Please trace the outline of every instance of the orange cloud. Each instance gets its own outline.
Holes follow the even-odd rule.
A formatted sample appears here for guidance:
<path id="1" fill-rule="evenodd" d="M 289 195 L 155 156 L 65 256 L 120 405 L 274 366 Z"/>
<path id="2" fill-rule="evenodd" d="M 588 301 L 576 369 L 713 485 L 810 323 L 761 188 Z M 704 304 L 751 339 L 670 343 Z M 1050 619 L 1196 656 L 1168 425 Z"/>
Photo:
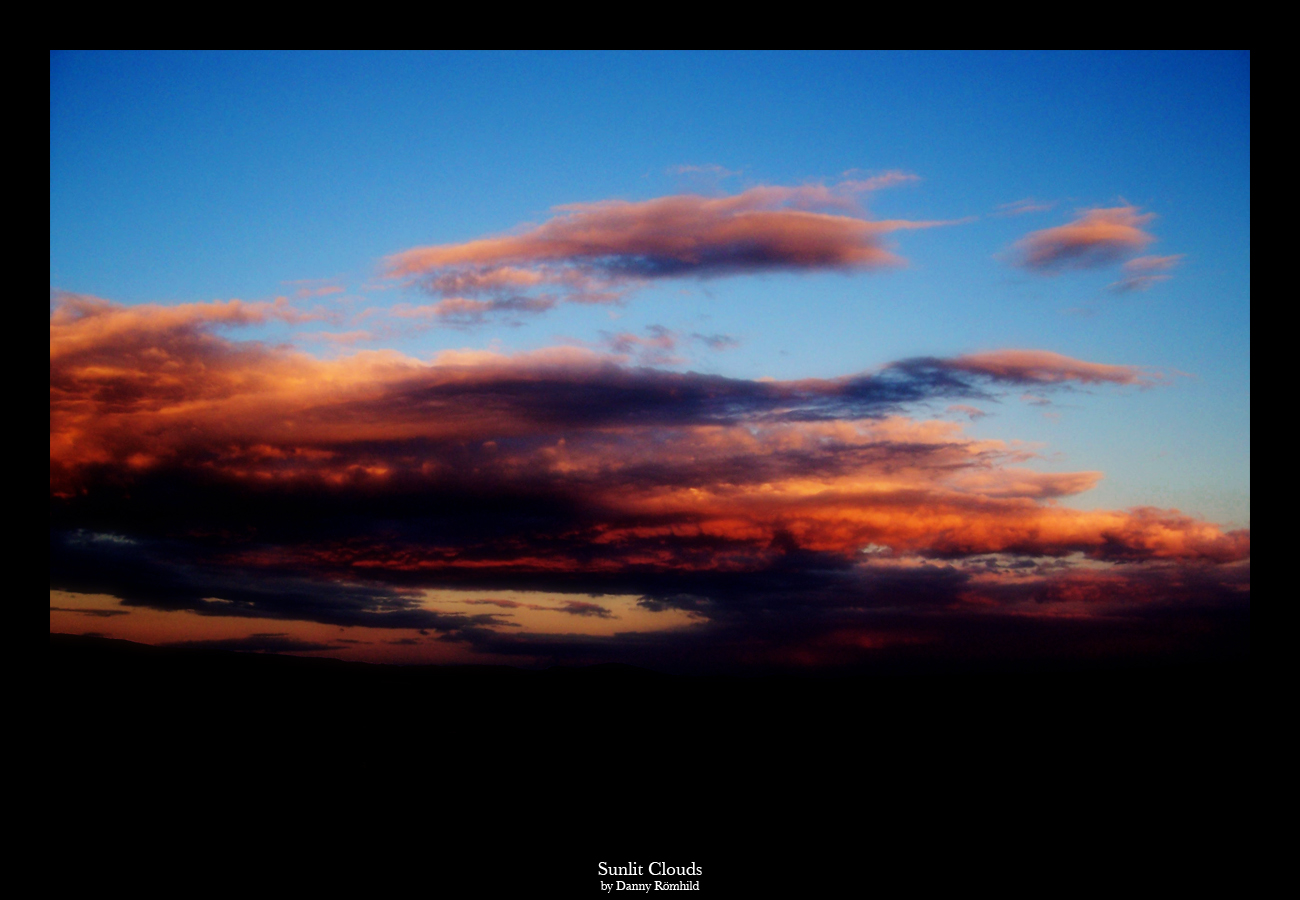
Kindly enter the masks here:
<path id="1" fill-rule="evenodd" d="M 485 352 L 448 352 L 429 364 L 391 353 L 364 352 L 333 361 L 221 339 L 195 330 L 195 323 L 248 314 L 239 306 L 157 313 L 136 309 L 111 328 L 97 320 L 126 310 L 98 305 L 79 318 L 57 310 L 52 322 L 51 387 L 51 481 L 56 491 L 73 491 L 99 465 L 129 473 L 192 468 L 242 484 L 278 484 L 292 489 L 434 485 L 469 470 L 486 484 L 578 491 L 613 517 L 590 534 L 603 544 L 677 527 L 647 522 L 691 522 L 699 532 L 761 548 L 781 529 L 803 546 L 850 555 L 869 542 L 903 552 L 948 554 L 1002 551 L 1233 558 L 1242 546 L 1210 526 L 1172 513 L 1081 513 L 1041 502 L 1091 488 L 1100 473 L 1043 474 L 1008 465 L 1025 460 L 1000 444 L 965 439 L 955 423 L 882 416 L 901 399 L 956 389 L 950 381 L 849 380 L 786 382 L 751 382 L 623 368 L 613 358 L 579 348 L 558 348 L 514 357 Z M 949 370 L 1016 382 L 1149 384 L 1152 376 L 1132 367 L 1088 363 L 1045 351 L 1012 350 L 933 361 Z M 649 337 L 612 335 L 614 350 L 672 350 L 677 338 L 663 329 Z"/>
<path id="2" fill-rule="evenodd" d="M 184 333 L 197 334 L 204 326 L 257 324 L 272 320 L 296 323 L 321 319 L 319 315 L 304 312 L 291 306 L 286 298 L 278 298 L 272 302 L 245 302 L 237 299 L 166 306 L 155 304 L 124 306 L 89 295 L 54 292 L 55 303 L 50 320 L 50 339 L 51 359 L 96 345 L 106 344 L 117 339 L 139 343 L 153 336 Z"/>
<path id="3" fill-rule="evenodd" d="M 422 606 L 421 591 L 432 587 L 546 591 L 572 597 L 547 607 L 573 621 L 598 622 L 611 641 L 620 628 L 607 604 L 571 595 L 645 597 L 646 611 L 672 608 L 734 634 L 739 645 L 785 646 L 790 629 L 809 628 L 806 648 L 837 634 L 876 635 L 846 646 L 892 647 L 918 623 L 884 626 L 829 615 L 824 610 L 985 606 L 1007 615 L 1057 616 L 1107 594 L 1088 573 L 1116 573 L 1128 603 L 1166 602 L 1196 572 L 1204 596 L 1232 601 L 1235 581 L 1210 569 L 1249 564 L 1250 536 L 1169 509 L 1077 510 L 1061 502 L 1095 486 L 1101 472 L 1035 472 L 1032 453 L 1000 441 L 973 439 L 959 423 L 909 416 L 909 404 L 985 395 L 989 386 L 1035 384 L 1044 392 L 1062 382 L 1144 384 L 1143 370 L 1089 363 L 1041 351 L 1004 351 L 906 363 L 850 378 L 765 383 L 627 366 L 624 358 L 576 346 L 516 355 L 453 350 L 422 361 L 391 352 L 360 352 L 333 360 L 214 335 L 212 325 L 283 314 L 283 308 L 207 303 L 163 311 L 66 297 L 51 315 L 51 587 L 118 598 L 131 607 L 186 610 L 228 622 L 221 639 L 300 632 L 250 621 L 301 620 L 347 628 L 424 629 L 506 656 L 537 650 L 495 618 Z M 610 336 L 628 352 L 671 349 L 677 337 L 667 332 Z"/>
<path id="4" fill-rule="evenodd" d="M 1016 244 L 1016 260 L 1021 266 L 1042 272 L 1052 272 L 1067 268 L 1089 268 L 1112 264 L 1144 249 L 1155 239 L 1142 228 L 1154 218 L 1154 213 L 1140 213 L 1135 206 L 1086 210 L 1074 221 L 1064 225 L 1031 233 Z"/>

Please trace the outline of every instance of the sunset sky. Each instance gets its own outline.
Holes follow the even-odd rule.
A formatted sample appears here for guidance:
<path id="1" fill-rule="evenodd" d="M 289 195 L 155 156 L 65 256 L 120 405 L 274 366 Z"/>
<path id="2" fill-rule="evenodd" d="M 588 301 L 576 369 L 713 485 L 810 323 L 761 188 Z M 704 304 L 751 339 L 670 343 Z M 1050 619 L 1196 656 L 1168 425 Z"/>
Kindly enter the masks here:
<path id="1" fill-rule="evenodd" d="M 687 671 L 841 667 L 900 661 L 1161 658 L 1230 651 L 1250 627 L 1250 56 L 1242 54 L 362 54 L 52 54 L 50 102 L 50 629 L 148 642 L 408 663 L 627 663 Z"/>

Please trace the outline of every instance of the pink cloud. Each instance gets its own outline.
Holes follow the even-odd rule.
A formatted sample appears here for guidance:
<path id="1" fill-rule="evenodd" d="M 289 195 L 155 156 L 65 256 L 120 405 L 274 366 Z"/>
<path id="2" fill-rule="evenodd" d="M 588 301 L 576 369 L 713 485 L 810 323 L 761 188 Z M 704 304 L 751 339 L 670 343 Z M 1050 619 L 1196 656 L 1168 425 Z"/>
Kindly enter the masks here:
<path id="1" fill-rule="evenodd" d="M 443 298 L 484 295 L 503 300 L 530 295 L 526 292 L 547 289 L 575 302 L 610 302 L 650 280 L 667 277 L 706 277 L 776 270 L 871 270 L 901 265 L 904 261 L 885 246 L 884 236 L 891 232 L 952 223 L 932 221 L 874 220 L 863 217 L 855 197 L 862 193 L 917 178 L 911 174 L 891 172 L 871 178 L 832 185 L 758 186 L 731 196 L 674 195 L 636 202 L 613 200 L 557 207 L 551 220 L 512 233 L 460 243 L 413 248 L 385 259 L 384 272 L 391 278 L 405 280 Z"/>
<path id="2" fill-rule="evenodd" d="M 124 306 L 89 295 L 56 292 L 53 296 L 56 305 L 50 315 L 50 349 L 52 362 L 60 356 L 92 349 L 100 345 L 121 340 L 143 345 L 155 340 L 211 340 L 203 333 L 208 326 L 259 324 L 274 320 L 296 324 L 323 319 L 325 315 L 305 312 L 294 307 L 283 296 L 272 301 L 247 302 L 237 299 L 166 306 L 151 304 Z"/>
<path id="3" fill-rule="evenodd" d="M 1001 350 L 989 352 L 963 355 L 944 362 L 947 368 L 990 376 L 997 379 L 1025 383 L 1054 383 L 1072 381 L 1095 384 L 1104 382 L 1145 386 L 1157 383 L 1163 380 L 1161 375 L 1136 366 L 1112 365 L 1082 361 L 1049 351 L 1037 350 Z"/>
<path id="4" fill-rule="evenodd" d="M 1154 218 L 1154 214 L 1139 212 L 1135 206 L 1088 210 L 1068 224 L 1031 233 L 1016 244 L 1017 263 L 1032 270 L 1051 272 L 1069 268 L 1089 268 L 1112 264 L 1129 255 L 1143 251 L 1155 238 L 1142 228 Z"/>
<path id="5" fill-rule="evenodd" d="M 732 197 L 712 198 L 690 195 L 671 196 L 642 202 L 609 201 L 560 207 L 560 215 L 521 234 L 409 250 L 389 258 L 386 268 L 396 278 L 423 275 L 460 265 L 498 266 L 560 261 L 598 263 L 651 275 L 670 272 L 706 273 L 753 268 L 879 267 L 900 262 L 879 244 L 879 235 L 893 228 L 880 223 L 807 210 L 844 202 L 843 197 L 820 185 L 796 188 L 758 187 Z"/>
<path id="6" fill-rule="evenodd" d="M 675 365 L 685 362 L 683 358 L 674 354 L 679 342 L 679 335 L 661 325 L 652 325 L 648 329 L 645 337 L 626 332 L 604 334 L 604 344 L 611 352 L 624 357 L 636 356 L 641 365 Z"/>
<path id="7" fill-rule="evenodd" d="M 1128 261 L 1123 267 L 1126 275 L 1122 280 L 1111 285 L 1112 290 L 1118 293 L 1148 289 L 1155 284 L 1170 279 L 1170 275 L 1166 273 L 1180 264 L 1184 256 L 1180 254 L 1167 256 L 1143 256 Z"/>
<path id="8" fill-rule="evenodd" d="M 969 405 L 961 404 L 954 404 L 947 407 L 947 412 L 958 413 L 966 416 L 972 421 L 974 421 L 987 416 L 987 413 L 980 409 Z"/>

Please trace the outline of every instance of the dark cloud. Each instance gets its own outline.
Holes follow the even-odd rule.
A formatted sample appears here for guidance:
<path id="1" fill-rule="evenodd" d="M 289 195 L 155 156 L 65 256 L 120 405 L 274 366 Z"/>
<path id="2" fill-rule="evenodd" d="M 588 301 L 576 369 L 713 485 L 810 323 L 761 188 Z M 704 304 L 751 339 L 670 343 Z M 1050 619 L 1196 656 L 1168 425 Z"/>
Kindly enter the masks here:
<path id="1" fill-rule="evenodd" d="M 342 626 L 428 628 L 451 632 L 463 626 L 493 623 L 492 616 L 448 616 L 422 609 L 408 590 L 376 583 L 343 585 L 326 580 L 310 569 L 241 566 L 222 559 L 224 541 L 180 538 L 154 539 L 143 537 L 128 544 L 95 542 L 83 532 L 50 531 L 51 589 L 82 593 L 107 593 L 120 599 L 124 605 L 188 611 L 205 615 L 312 621 Z"/>
<path id="2" fill-rule="evenodd" d="M 981 664 L 1064 664 L 1103 660 L 1220 658 L 1249 652 L 1249 611 L 1248 572 L 1204 566 L 1136 570 L 1130 567 L 1109 575 L 1105 586 L 1078 597 L 1077 572 L 1037 581 L 1007 576 L 1011 583 L 986 588 L 951 563 L 887 572 L 858 567 L 818 568 L 810 558 L 752 573 L 664 573 L 657 578 L 659 599 L 647 597 L 642 603 L 663 608 L 690 608 L 708 616 L 707 623 L 684 631 L 616 635 L 612 638 L 565 635 L 504 634 L 487 628 L 458 635 L 482 652 L 502 657 L 553 664 L 592 664 L 612 659 L 653 668 L 689 671 L 732 671 L 737 669 L 844 668 Z M 1062 604 L 1071 607 L 1070 615 L 1032 614 Z M 670 593 L 685 588 L 698 594 Z"/>
<path id="3" fill-rule="evenodd" d="M 302 641 L 291 637 L 286 633 L 255 633 L 242 638 L 195 640 L 166 643 L 160 646 L 191 649 L 236 651 L 241 652 L 272 653 L 330 651 L 339 649 L 338 644 Z"/>
<path id="4" fill-rule="evenodd" d="M 97 609 L 69 608 L 50 606 L 51 612 L 60 612 L 104 618 L 108 618 L 119 616 L 129 615 L 130 610 Z"/>
<path id="5" fill-rule="evenodd" d="M 557 611 L 576 616 L 606 618 L 614 618 L 613 614 L 606 608 L 598 604 L 585 601 L 570 600 L 564 603 Z"/>

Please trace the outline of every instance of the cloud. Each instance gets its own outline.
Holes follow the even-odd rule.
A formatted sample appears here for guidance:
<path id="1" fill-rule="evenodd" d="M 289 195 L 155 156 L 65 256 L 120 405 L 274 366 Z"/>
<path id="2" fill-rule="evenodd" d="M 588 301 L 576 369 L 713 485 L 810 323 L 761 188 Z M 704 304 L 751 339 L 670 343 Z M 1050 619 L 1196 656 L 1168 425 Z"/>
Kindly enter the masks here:
<path id="1" fill-rule="evenodd" d="M 845 180 L 838 185 L 839 189 L 846 193 L 856 193 L 869 192 L 921 180 L 918 175 L 897 170 L 893 170 L 860 179 L 855 179 L 848 177 L 857 173 L 855 169 L 845 173 Z"/>
<path id="2" fill-rule="evenodd" d="M 1180 264 L 1184 256 L 1180 254 L 1168 256 L 1143 256 L 1128 261 L 1123 268 L 1126 275 L 1122 280 L 1111 285 L 1111 289 L 1119 294 L 1136 290 L 1146 290 L 1155 284 L 1169 279 L 1171 276 L 1166 273 Z"/>
<path id="3" fill-rule="evenodd" d="M 884 245 L 884 236 L 893 231 L 947 224 L 939 222 L 869 220 L 860 216 L 856 195 L 916 177 L 890 172 L 867 180 L 795 187 L 759 186 L 731 196 L 674 195 L 638 202 L 613 200 L 557 207 L 555 216 L 543 223 L 503 235 L 454 244 L 414 248 L 387 258 L 384 273 L 445 298 L 482 296 L 517 297 L 530 290 L 549 291 L 572 302 L 613 302 L 647 281 L 669 277 L 712 277 L 769 271 L 868 270 L 902 265 L 903 261 Z"/>
<path id="4" fill-rule="evenodd" d="M 1074 359 L 1050 351 L 1034 350 L 1002 350 L 983 353 L 969 354 L 950 359 L 919 358 L 894 365 L 916 371 L 929 369 L 986 376 L 996 381 L 1012 384 L 1054 384 L 1073 381 L 1085 384 L 1108 383 L 1143 386 L 1161 383 L 1166 379 L 1160 373 L 1134 366 L 1099 364 Z"/>
<path id="5" fill-rule="evenodd" d="M 1179 584 L 1196 583 L 1209 609 L 1233 609 L 1248 588 L 1249 536 L 1169 509 L 1080 510 L 1058 502 L 1092 488 L 1101 472 L 1036 472 L 1032 454 L 1002 441 L 973 439 L 958 423 L 925 418 L 922 409 L 1079 385 L 1145 385 L 1157 379 L 1141 368 L 1084 362 L 1045 351 L 1019 350 L 908 360 L 843 378 L 763 382 L 632 366 L 619 355 L 566 346 L 517 355 L 455 350 L 428 361 L 370 350 L 331 360 L 217 335 L 232 309 L 141 310 L 71 299 L 51 312 L 51 587 L 118 598 L 127 607 L 190 611 L 198 616 L 427 631 L 477 652 L 538 660 L 610 659 L 686 666 L 694 653 L 738 665 L 860 657 L 954 644 L 974 652 L 973 635 L 1005 630 L 1032 644 L 1026 622 L 1072 611 L 1068 574 L 1112 573 L 1120 584 L 1104 614 L 1177 602 Z M 648 609 L 690 609 L 698 624 L 670 635 L 539 636 L 497 614 L 432 609 L 423 597 L 432 588 L 550 592 L 575 598 L 547 608 L 582 620 L 614 615 L 591 596 L 642 596 Z M 629 350 L 677 340 L 667 329 L 631 340 Z"/>
<path id="6" fill-rule="evenodd" d="M 1092 268 L 1110 265 L 1141 251 L 1154 241 L 1154 237 L 1142 229 L 1155 217 L 1150 213 L 1141 213 L 1133 206 L 1086 210 L 1069 224 L 1030 233 L 1015 245 L 1015 261 L 1023 267 L 1043 273 L 1053 273 L 1069 268 Z"/>
<path id="7" fill-rule="evenodd" d="M 612 613 L 604 607 L 598 604 L 585 601 L 566 601 L 558 611 L 568 614 L 579 616 L 589 616 L 601 618 L 613 618 Z"/>
<path id="8" fill-rule="evenodd" d="M 282 653 L 330 651 L 339 649 L 337 644 L 303 641 L 282 633 L 255 633 L 242 638 L 234 638 L 172 642 L 166 643 L 162 646 L 190 649 L 217 650 L 262 653 Z"/>
<path id="9" fill-rule="evenodd" d="M 679 343 L 678 334 L 662 326 L 652 325 L 646 329 L 648 335 L 643 337 L 627 332 L 616 333 L 602 332 L 604 346 L 611 352 L 623 357 L 635 356 L 642 365 L 677 365 L 686 361 L 674 353 Z"/>
<path id="10" fill-rule="evenodd" d="M 117 616 L 122 616 L 131 614 L 129 610 L 106 609 L 82 608 L 71 608 L 50 606 L 51 612 L 62 612 L 104 618 L 109 618 Z"/>
<path id="11" fill-rule="evenodd" d="M 713 350 L 718 351 L 734 348 L 740 346 L 740 341 L 732 336 L 723 334 L 710 334 L 692 333 L 691 338 L 702 343 L 706 346 Z"/>
<path id="12" fill-rule="evenodd" d="M 346 289 L 334 279 L 301 279 L 281 283 L 294 288 L 294 296 L 298 299 L 304 299 L 314 297 L 326 296 L 343 293 Z"/>
<path id="13" fill-rule="evenodd" d="M 460 601 L 469 605 L 490 605 L 506 609 L 525 609 L 533 611 L 554 612 L 583 617 L 615 618 L 612 612 L 600 604 L 588 601 L 568 600 L 557 606 L 503 599 L 475 599 Z"/>
<path id="14" fill-rule="evenodd" d="M 142 344 L 155 337 L 169 335 L 178 338 L 196 336 L 209 326 L 258 324 L 273 320 L 298 323 L 320 319 L 321 315 L 304 312 L 290 305 L 284 297 L 271 302 L 245 302 L 238 299 L 167 306 L 152 304 L 124 306 L 94 296 L 53 291 L 51 295 L 50 339 L 51 355 L 79 352 L 92 345 L 110 342 L 117 339 L 132 340 Z"/>
<path id="15" fill-rule="evenodd" d="M 191 318 L 177 318 L 169 328 L 150 321 L 133 330 L 102 327 L 99 317 L 118 318 L 118 308 L 70 319 L 56 309 L 51 332 L 51 480 L 56 490 L 73 489 L 80 473 L 100 464 L 131 472 L 201 457 L 206 470 L 287 478 L 297 471 L 340 483 L 399 471 L 382 453 L 361 452 L 368 442 L 525 440 L 572 431 L 579 438 L 606 429 L 641 427 L 677 428 L 830 421 L 882 417 L 928 399 L 978 399 L 1000 384 L 1112 383 L 1146 385 L 1158 377 L 1134 367 L 1090 363 L 1043 351 L 999 351 L 947 359 L 925 358 L 902 361 L 876 372 L 831 379 L 758 381 L 623 367 L 624 358 L 570 346 L 511 356 L 487 352 L 446 352 L 429 364 L 388 351 L 365 351 L 326 362 L 288 349 L 225 340 L 200 328 Z M 649 337 L 610 336 L 615 344 L 668 352 L 677 340 L 669 331 L 652 331 Z"/>
<path id="16" fill-rule="evenodd" d="M 1172 269 L 1180 263 L 1184 256 L 1181 254 L 1168 256 L 1145 256 L 1129 260 L 1124 266 L 1125 271 L 1134 274 L 1144 274 Z"/>
<path id="17" fill-rule="evenodd" d="M 1002 217 L 1015 216 L 1036 212 L 1047 211 L 1054 208 L 1055 204 L 1039 201 L 1032 198 L 1026 198 L 1021 200 L 999 205 L 995 214 Z"/>
<path id="18" fill-rule="evenodd" d="M 742 173 L 738 171 L 733 171 L 716 164 L 698 165 L 688 165 L 684 164 L 668 167 L 669 174 L 680 175 L 706 175 L 718 178 L 734 177 Z"/>
<path id="19" fill-rule="evenodd" d="M 719 191 L 722 183 L 727 180 L 738 176 L 743 173 L 714 164 L 706 165 L 680 165 L 669 167 L 666 171 L 680 183 L 696 192 L 714 193 Z"/>
<path id="20" fill-rule="evenodd" d="M 486 300 L 469 299 L 462 297 L 453 297 L 438 302 L 414 307 L 399 307 L 392 310 L 392 315 L 402 318 L 435 320 L 446 325 L 465 327 L 481 324 L 493 313 L 505 312 L 514 313 L 536 313 L 551 309 L 556 305 L 555 299 L 550 297 L 535 297 L 513 296 Z"/>

